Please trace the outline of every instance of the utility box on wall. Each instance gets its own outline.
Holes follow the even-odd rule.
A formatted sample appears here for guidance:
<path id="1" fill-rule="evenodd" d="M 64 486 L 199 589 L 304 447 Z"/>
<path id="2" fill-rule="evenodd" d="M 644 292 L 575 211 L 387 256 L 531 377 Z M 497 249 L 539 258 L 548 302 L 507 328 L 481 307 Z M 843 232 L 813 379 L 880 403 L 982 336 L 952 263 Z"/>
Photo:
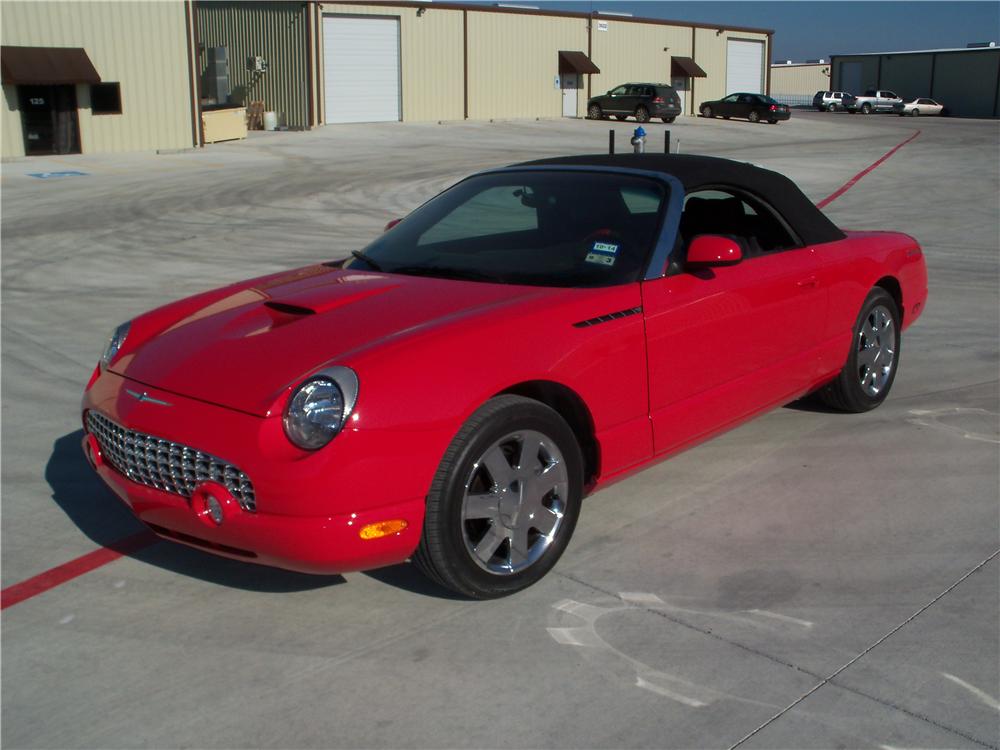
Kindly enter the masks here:
<path id="1" fill-rule="evenodd" d="M 208 47 L 207 52 L 207 67 L 205 73 L 205 83 L 204 92 L 207 98 L 211 99 L 218 104 L 224 104 L 228 102 L 231 91 L 227 47 Z"/>

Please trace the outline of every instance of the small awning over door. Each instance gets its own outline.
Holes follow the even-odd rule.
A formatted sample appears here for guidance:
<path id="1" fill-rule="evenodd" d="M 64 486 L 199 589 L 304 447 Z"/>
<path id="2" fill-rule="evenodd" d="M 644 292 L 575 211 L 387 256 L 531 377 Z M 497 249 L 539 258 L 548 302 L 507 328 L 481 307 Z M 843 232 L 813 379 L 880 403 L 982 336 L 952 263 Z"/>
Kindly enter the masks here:
<path id="1" fill-rule="evenodd" d="M 84 49 L 80 48 L 32 47 L 3 46 L 0 50 L 0 73 L 2 73 L 2 83 L 6 85 L 59 85 L 85 83 L 89 84 L 100 83 L 101 79 Z"/>
<path id="2" fill-rule="evenodd" d="M 590 59 L 587 55 L 579 51 L 559 51 L 559 73 L 566 73 L 593 74 L 599 74 L 600 70 Z"/>
<path id="3" fill-rule="evenodd" d="M 688 57 L 674 56 L 671 60 L 671 77 L 708 77 L 705 72 L 692 58 Z"/>

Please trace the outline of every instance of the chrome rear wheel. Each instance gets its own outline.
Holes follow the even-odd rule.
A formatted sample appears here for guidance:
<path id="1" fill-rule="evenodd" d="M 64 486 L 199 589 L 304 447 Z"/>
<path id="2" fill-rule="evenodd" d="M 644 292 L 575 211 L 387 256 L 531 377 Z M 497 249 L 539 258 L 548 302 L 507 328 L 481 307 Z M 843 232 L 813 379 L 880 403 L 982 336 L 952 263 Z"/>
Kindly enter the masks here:
<path id="1" fill-rule="evenodd" d="M 892 313 L 883 305 L 876 305 L 869 313 L 857 334 L 857 352 L 856 357 L 860 387 L 870 397 L 877 397 L 884 389 L 892 372 L 895 361 L 896 335 Z"/>

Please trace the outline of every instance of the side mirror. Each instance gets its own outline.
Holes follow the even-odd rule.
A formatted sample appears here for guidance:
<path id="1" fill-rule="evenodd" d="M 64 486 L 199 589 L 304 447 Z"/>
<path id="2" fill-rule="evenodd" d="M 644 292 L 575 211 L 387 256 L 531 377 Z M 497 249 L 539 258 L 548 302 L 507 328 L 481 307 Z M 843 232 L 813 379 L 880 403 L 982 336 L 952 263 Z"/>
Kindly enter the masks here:
<path id="1" fill-rule="evenodd" d="M 744 256 L 739 244 L 731 238 L 715 235 L 699 235 L 693 239 L 688 249 L 686 260 L 686 268 L 702 268 L 733 265 L 740 262 Z"/>
<path id="2" fill-rule="evenodd" d="M 385 225 L 383 232 L 387 232 L 395 226 L 402 221 L 402 218 L 397 218 L 390 221 Z"/>

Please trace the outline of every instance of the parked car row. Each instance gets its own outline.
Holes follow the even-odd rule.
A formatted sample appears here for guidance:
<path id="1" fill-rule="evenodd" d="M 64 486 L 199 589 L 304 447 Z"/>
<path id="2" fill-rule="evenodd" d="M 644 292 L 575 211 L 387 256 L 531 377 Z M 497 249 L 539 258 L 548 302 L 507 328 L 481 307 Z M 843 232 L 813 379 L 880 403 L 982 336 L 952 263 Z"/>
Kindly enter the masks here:
<path id="1" fill-rule="evenodd" d="M 861 95 L 856 96 L 848 92 L 834 91 L 817 91 L 813 98 L 813 106 L 822 111 L 834 111 L 842 110 L 852 113 L 870 114 L 874 112 L 883 112 L 894 113 L 900 116 L 944 115 L 944 106 L 932 99 L 924 97 L 906 101 L 894 92 L 889 90 L 869 89 Z"/>
<path id="2" fill-rule="evenodd" d="M 680 97 L 672 86 L 662 83 L 626 83 L 588 100 L 587 115 L 589 119 L 606 119 L 611 116 L 621 121 L 633 116 L 637 122 L 644 123 L 656 117 L 670 124 L 683 112 Z M 907 102 L 892 91 L 871 89 L 859 96 L 843 91 L 818 91 L 813 98 L 813 106 L 821 111 L 858 113 L 889 112 L 902 116 L 941 115 L 945 112 L 943 105 L 929 98 L 920 98 Z M 789 107 L 764 94 L 745 92 L 737 92 L 718 100 L 706 101 L 700 104 L 698 110 L 704 118 L 742 118 L 754 123 L 764 121 L 771 124 L 790 119 L 791 111 Z"/>

